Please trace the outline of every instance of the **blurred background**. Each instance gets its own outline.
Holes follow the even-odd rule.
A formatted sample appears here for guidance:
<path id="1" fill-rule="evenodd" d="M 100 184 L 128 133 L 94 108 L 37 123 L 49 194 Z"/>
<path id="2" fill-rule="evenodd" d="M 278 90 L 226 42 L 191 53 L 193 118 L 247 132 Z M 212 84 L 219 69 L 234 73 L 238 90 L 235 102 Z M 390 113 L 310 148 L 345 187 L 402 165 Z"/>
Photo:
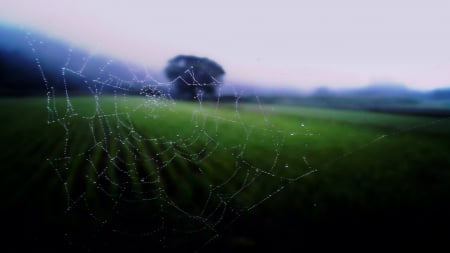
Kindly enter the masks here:
<path id="1" fill-rule="evenodd" d="M 257 1 L 212 3 L 207 1 L 50 1 L 4 1 L 0 13 L 0 98 L 2 123 L 1 130 L 1 217 L 7 236 L 3 238 L 6 251 L 21 251 L 27 248 L 74 251 L 126 250 L 137 251 L 292 251 L 335 248 L 350 250 L 433 248 L 445 247 L 449 235 L 450 159 L 449 155 L 450 77 L 449 32 L 442 24 L 448 23 L 449 2 L 435 0 L 421 3 L 377 1 L 361 3 L 357 1 L 279 1 L 275 3 Z"/>

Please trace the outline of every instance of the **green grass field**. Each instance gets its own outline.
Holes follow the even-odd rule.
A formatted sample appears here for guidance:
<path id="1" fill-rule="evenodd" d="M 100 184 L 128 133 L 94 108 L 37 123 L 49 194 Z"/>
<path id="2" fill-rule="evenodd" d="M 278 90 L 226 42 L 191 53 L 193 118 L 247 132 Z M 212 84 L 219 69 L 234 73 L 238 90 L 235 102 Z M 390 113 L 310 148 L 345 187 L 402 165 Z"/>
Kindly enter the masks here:
<path id="1" fill-rule="evenodd" d="M 68 104 L 62 97 L 48 104 L 46 98 L 1 99 L 1 167 L 1 196 L 7 228 L 13 239 L 36 247 L 94 250 L 107 246 L 117 248 L 176 247 L 196 248 L 218 232 L 220 236 L 202 249 L 223 251 L 293 249 L 313 248 L 319 245 L 358 246 L 369 244 L 379 246 L 436 245 L 450 235 L 450 144 L 450 122 L 449 118 L 417 117 L 353 111 L 236 103 L 195 103 L 166 101 L 133 97 L 102 97 L 96 100 L 92 97 L 73 97 Z M 51 228 L 52 233 L 44 234 L 44 228 Z"/>

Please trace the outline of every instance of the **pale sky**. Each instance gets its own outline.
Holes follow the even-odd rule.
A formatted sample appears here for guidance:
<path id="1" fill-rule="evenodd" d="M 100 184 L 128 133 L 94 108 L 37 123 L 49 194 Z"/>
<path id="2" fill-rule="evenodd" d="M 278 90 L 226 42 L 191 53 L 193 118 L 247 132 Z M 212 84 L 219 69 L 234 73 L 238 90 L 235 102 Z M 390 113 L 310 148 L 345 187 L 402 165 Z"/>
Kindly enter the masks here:
<path id="1" fill-rule="evenodd" d="M 145 64 L 161 70 L 170 58 L 178 54 L 192 54 L 210 58 L 222 65 L 227 73 L 226 79 L 271 85 L 292 85 L 307 90 L 317 86 L 342 87 L 364 86 L 374 82 L 393 82 L 404 83 L 411 87 L 425 90 L 438 87 L 450 87 L 450 0 L 376 0 L 372 1 L 354 0 L 275 0 L 271 1 L 257 0 L 226 0 L 222 1 L 202 0 L 115 0 L 0 0 L 0 22 L 17 24 L 36 29 L 99 53 L 104 53 Z"/>

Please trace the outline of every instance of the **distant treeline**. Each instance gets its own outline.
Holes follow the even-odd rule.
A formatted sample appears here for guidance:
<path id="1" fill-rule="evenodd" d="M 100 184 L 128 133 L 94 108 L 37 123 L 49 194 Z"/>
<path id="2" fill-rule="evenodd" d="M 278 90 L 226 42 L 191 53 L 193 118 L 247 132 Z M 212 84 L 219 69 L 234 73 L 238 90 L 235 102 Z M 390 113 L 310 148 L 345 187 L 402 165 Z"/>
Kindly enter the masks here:
<path id="1" fill-rule="evenodd" d="M 437 117 L 450 117 L 450 97 L 435 97 L 433 92 L 421 98 L 415 97 L 393 97 L 371 96 L 362 96 L 358 95 L 350 96 L 340 96 L 336 95 L 322 96 L 315 95 L 307 96 L 262 96 L 257 98 L 253 96 L 241 97 L 238 101 L 245 103 L 254 103 L 288 105 L 296 105 L 310 107 L 316 107 L 355 110 L 359 110 L 400 114 Z M 220 100 L 231 102 L 236 99 L 232 96 L 227 96 Z"/>
<path id="2" fill-rule="evenodd" d="M 93 57 L 86 52 L 80 51 L 70 51 L 70 61 L 68 65 L 68 51 L 66 46 L 58 44 L 48 45 L 44 48 L 35 48 L 41 53 L 38 59 L 33 54 L 18 50 L 10 50 L 0 49 L 0 96 L 45 96 L 49 91 L 58 96 L 64 96 L 67 91 L 69 95 L 116 94 L 121 94 L 141 96 L 157 96 L 166 95 L 175 92 L 169 87 L 159 86 L 144 82 L 147 78 L 147 69 L 129 67 L 125 62 L 113 61 L 107 57 L 97 56 Z M 391 89 L 387 87 L 372 87 L 346 93 L 318 92 L 310 96 L 292 95 L 262 95 L 258 97 L 244 94 L 238 97 L 231 94 L 222 94 L 218 99 L 222 102 L 234 103 L 239 102 L 273 104 L 286 104 L 306 106 L 359 110 L 444 117 L 450 116 L 450 89 L 439 89 L 429 92 L 418 92 L 401 88 Z"/>
<path id="3" fill-rule="evenodd" d="M 31 55 L 18 50 L 12 51 L 0 50 L 0 96 L 35 96 L 46 95 L 49 91 L 54 92 L 55 96 L 65 95 L 66 90 L 72 95 L 87 95 L 95 93 L 107 94 L 120 93 L 125 93 L 129 95 L 139 95 L 145 86 L 138 77 L 139 73 L 131 73 L 130 68 L 123 63 L 119 62 L 115 62 L 105 57 L 90 57 L 88 61 L 86 59 L 90 56 L 85 53 L 72 53 L 71 60 L 67 66 L 63 63 L 67 60 L 67 52 L 50 52 L 40 58 L 36 58 Z M 147 73 L 140 73 L 141 77 Z M 82 69 L 82 72 L 76 72 Z"/>
<path id="4" fill-rule="evenodd" d="M 27 96 L 32 95 L 45 94 L 45 90 L 43 84 L 43 80 L 36 62 L 32 59 L 17 51 L 0 51 L 0 95 L 5 96 Z"/>

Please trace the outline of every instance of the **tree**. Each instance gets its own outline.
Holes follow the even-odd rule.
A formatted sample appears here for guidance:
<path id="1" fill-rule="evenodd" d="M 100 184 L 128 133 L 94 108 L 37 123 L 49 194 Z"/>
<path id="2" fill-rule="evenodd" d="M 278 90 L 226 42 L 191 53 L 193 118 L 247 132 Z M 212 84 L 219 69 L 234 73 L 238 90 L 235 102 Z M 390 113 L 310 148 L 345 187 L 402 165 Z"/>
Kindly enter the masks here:
<path id="1" fill-rule="evenodd" d="M 214 97 L 217 87 L 220 83 L 222 77 L 225 73 L 222 67 L 218 64 L 210 59 L 187 55 L 179 55 L 169 61 L 165 69 L 165 73 L 168 79 L 173 80 L 177 93 L 177 97 L 182 98 L 193 98 L 200 95 L 206 97 Z"/>

